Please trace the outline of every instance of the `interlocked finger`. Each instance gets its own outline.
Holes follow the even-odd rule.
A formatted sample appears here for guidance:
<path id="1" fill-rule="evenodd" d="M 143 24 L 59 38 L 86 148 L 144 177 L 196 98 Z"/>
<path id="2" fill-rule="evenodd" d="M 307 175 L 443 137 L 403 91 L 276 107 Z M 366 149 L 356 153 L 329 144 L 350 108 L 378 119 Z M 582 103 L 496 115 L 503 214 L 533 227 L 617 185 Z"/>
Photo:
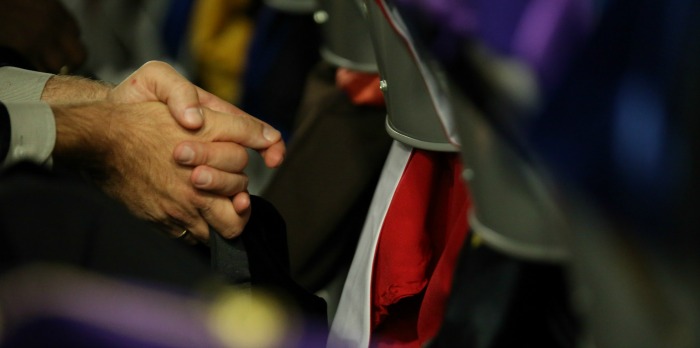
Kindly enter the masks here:
<path id="1" fill-rule="evenodd" d="M 233 196 L 243 191 L 247 190 L 248 178 L 246 174 L 234 174 L 218 170 L 205 166 L 199 166 L 193 170 L 191 177 L 191 181 L 196 188 L 206 191 L 210 193 L 227 197 Z"/>

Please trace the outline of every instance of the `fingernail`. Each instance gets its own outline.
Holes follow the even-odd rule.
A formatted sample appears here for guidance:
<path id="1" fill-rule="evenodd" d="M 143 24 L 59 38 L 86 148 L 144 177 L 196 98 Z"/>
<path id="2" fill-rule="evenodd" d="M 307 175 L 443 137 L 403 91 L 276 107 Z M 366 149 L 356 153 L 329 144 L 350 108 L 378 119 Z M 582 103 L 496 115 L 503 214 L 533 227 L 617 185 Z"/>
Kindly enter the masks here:
<path id="1" fill-rule="evenodd" d="M 195 153 L 193 149 L 189 146 L 185 145 L 183 145 L 177 157 L 178 162 L 185 164 L 189 164 L 193 161 L 195 157 Z"/>
<path id="2" fill-rule="evenodd" d="M 265 125 L 263 129 L 263 137 L 269 141 L 272 142 L 279 140 L 280 135 L 281 136 L 280 132 L 270 126 L 266 125 Z"/>
<path id="3" fill-rule="evenodd" d="M 195 180 L 195 184 L 199 186 L 205 186 L 212 182 L 212 177 L 210 173 L 206 172 L 201 172 L 197 177 Z"/>
<path id="4" fill-rule="evenodd" d="M 200 108 L 189 108 L 185 110 L 184 117 L 186 122 L 193 125 L 199 125 L 203 120 L 203 116 L 202 112 Z"/>

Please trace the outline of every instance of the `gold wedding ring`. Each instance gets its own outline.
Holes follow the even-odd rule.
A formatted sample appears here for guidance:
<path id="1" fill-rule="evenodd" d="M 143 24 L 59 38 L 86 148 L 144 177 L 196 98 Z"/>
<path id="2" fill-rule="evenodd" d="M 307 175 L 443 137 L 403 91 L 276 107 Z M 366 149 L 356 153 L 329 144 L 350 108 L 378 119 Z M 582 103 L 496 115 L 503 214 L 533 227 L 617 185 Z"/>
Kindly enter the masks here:
<path id="1" fill-rule="evenodd" d="M 187 229 L 185 229 L 175 238 L 177 239 L 181 239 L 185 237 L 189 232 Z"/>

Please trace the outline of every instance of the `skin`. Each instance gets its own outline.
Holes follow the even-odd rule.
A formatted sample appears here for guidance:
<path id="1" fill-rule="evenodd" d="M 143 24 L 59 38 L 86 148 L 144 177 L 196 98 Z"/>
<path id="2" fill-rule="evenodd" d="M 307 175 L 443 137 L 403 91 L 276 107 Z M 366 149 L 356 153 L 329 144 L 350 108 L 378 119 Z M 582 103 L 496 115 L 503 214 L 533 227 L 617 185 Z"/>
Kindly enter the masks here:
<path id="1" fill-rule="evenodd" d="M 209 236 L 209 224 L 226 238 L 238 235 L 250 216 L 250 198 L 246 192 L 247 178 L 243 172 L 248 160 L 246 147 L 258 149 L 269 167 L 278 166 L 283 159 L 285 148 L 278 132 L 232 105 L 193 85 L 168 65 L 160 62 L 149 62 L 120 84 L 116 86 L 70 76 L 54 76 L 47 83 L 42 97 L 54 110 L 58 129 L 55 159 L 76 163 L 101 173 L 99 183 L 106 192 L 119 199 L 138 216 L 151 220 L 173 235 L 180 235 L 185 228 L 191 231 L 190 241 L 206 241 Z M 71 70 L 85 62 L 86 50 L 80 39 L 80 30 L 75 20 L 58 0 L 0 0 L 0 45 L 14 49 L 41 71 L 56 73 L 65 68 Z M 123 117 L 124 113 L 139 114 L 138 110 L 127 108 L 126 104 L 136 104 L 157 101 L 165 104 L 171 116 L 185 133 L 172 131 L 180 137 L 178 142 L 134 129 L 115 120 L 132 119 Z M 210 138 L 198 133 L 204 125 L 205 114 L 218 120 L 225 113 L 229 121 L 222 126 L 231 134 Z M 115 125 L 114 133 L 104 134 L 99 132 L 108 121 Z M 121 138 L 108 135 L 118 133 L 117 129 L 132 130 L 133 134 L 123 133 Z M 124 151 L 135 151 L 141 154 L 138 158 Z M 172 150 L 169 157 L 162 153 L 164 148 Z M 181 180 L 184 174 L 188 175 L 188 181 Z M 243 136 L 239 132 L 254 132 Z"/>
<path id="2" fill-rule="evenodd" d="M 104 191 L 123 202 L 135 215 L 153 222 L 172 235 L 177 237 L 185 228 L 191 232 L 190 242 L 208 240 L 211 226 L 224 237 L 231 238 L 240 234 L 250 215 L 250 199 L 246 191 L 247 179 L 243 171 L 248 162 L 247 147 L 258 150 L 268 166 L 275 167 L 282 163 L 285 149 L 280 133 L 268 125 L 190 83 L 167 64 L 150 61 L 121 83 L 114 87 L 95 81 L 73 77 L 53 76 L 45 87 L 42 99 L 50 104 L 55 114 L 57 130 L 57 140 L 54 152 L 54 159 L 75 163 L 90 170 Z"/>

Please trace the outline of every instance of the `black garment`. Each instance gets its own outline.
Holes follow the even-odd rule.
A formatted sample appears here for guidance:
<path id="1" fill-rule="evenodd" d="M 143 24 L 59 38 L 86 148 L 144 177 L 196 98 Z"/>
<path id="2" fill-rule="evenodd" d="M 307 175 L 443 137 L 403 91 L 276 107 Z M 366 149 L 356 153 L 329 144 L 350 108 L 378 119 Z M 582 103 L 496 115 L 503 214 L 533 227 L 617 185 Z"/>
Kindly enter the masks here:
<path id="1" fill-rule="evenodd" d="M 471 347 L 475 348 L 514 347 L 575 347 L 578 331 L 578 321 L 570 304 L 568 280 L 562 265 L 529 262 L 506 256 L 482 244 L 476 247 L 472 246 L 472 232 L 462 251 L 456 270 L 450 297 L 441 329 L 438 335 L 430 344 L 429 348 L 446 347 Z"/>
<path id="2" fill-rule="evenodd" d="M 8 111 L 0 100 L 0 163 L 3 163 L 7 156 L 9 149 L 11 141 L 11 123 Z"/>
<path id="3" fill-rule="evenodd" d="M 65 265 L 134 283 L 168 289 L 178 293 L 195 293 L 204 284 L 230 284 L 251 288 L 254 295 L 258 291 L 275 295 L 288 306 L 289 312 L 298 315 L 303 346 L 322 346 L 327 331 L 326 306 L 323 300 L 304 290 L 291 280 L 284 222 L 272 205 L 258 197 L 251 197 L 253 214 L 240 239 L 226 240 L 213 233 L 211 241 L 212 253 L 204 247 L 196 249 L 156 231 L 152 226 L 135 218 L 121 205 L 79 180 L 46 170 L 29 163 L 22 163 L 11 168 L 0 176 L 0 276 L 25 265 L 44 263 Z M 43 324 L 62 327 L 66 323 L 49 321 Z"/>
<path id="4" fill-rule="evenodd" d="M 270 203 L 259 197 L 251 196 L 252 215 L 243 233 L 240 238 L 227 240 L 217 234 L 213 234 L 210 240 L 212 252 L 212 264 L 214 269 L 225 275 L 228 282 L 245 286 L 249 281 L 254 295 L 258 290 L 273 295 L 284 303 L 287 308 L 302 319 L 301 340 L 309 347 L 325 345 L 327 329 L 327 310 L 325 301 L 307 291 L 294 281 L 290 275 L 290 269 L 285 222 L 277 211 Z"/>
<path id="5" fill-rule="evenodd" d="M 282 166 L 278 169 L 262 195 L 279 209 L 287 224 L 292 274 L 297 281 L 311 291 L 322 289 L 342 269 L 349 267 L 378 180 L 392 141 L 384 128 L 386 111 L 384 107 L 354 105 L 345 92 L 335 85 L 336 68 L 326 63 L 319 63 L 309 75 L 292 140 L 289 144 L 288 153 Z"/>
<path id="6" fill-rule="evenodd" d="M 177 243 L 152 227 L 130 215 L 126 208 L 108 198 L 98 190 L 78 180 L 44 170 L 28 163 L 23 163 L 9 169 L 0 179 L 0 272 L 33 262 L 46 262 L 66 264 L 114 277 L 162 284 L 175 287 L 190 288 L 213 275 L 206 261 L 181 243 Z"/>

